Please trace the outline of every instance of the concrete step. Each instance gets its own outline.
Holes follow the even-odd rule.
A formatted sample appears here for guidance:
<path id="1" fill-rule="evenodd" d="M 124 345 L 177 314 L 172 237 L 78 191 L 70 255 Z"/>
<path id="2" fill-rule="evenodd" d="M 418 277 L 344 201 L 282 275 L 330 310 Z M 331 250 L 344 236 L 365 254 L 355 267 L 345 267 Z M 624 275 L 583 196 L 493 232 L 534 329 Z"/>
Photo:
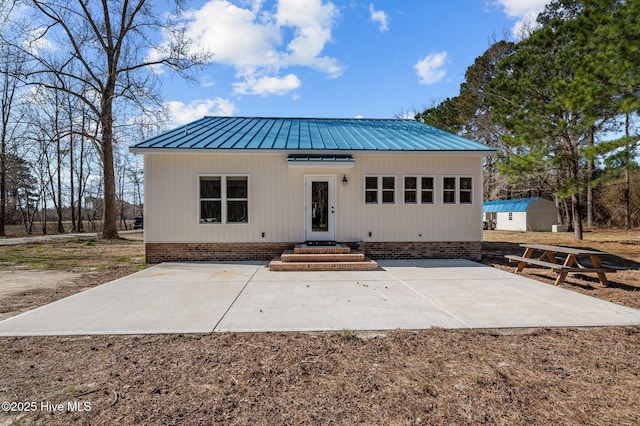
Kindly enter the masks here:
<path id="1" fill-rule="evenodd" d="M 327 246 L 308 246 L 304 244 L 300 244 L 295 246 L 293 252 L 296 254 L 326 254 L 347 253 L 351 252 L 348 246 L 337 244 L 339 245 Z"/>
<path id="2" fill-rule="evenodd" d="M 364 261 L 365 257 L 364 253 L 353 251 L 349 253 L 295 253 L 294 251 L 288 250 L 281 255 L 281 261 L 284 262 L 360 262 Z"/>
<path id="3" fill-rule="evenodd" d="M 279 256 L 270 262 L 269 267 L 271 271 L 372 271 L 378 269 L 378 265 L 375 261 L 368 259 L 362 261 L 344 262 L 283 262 Z"/>

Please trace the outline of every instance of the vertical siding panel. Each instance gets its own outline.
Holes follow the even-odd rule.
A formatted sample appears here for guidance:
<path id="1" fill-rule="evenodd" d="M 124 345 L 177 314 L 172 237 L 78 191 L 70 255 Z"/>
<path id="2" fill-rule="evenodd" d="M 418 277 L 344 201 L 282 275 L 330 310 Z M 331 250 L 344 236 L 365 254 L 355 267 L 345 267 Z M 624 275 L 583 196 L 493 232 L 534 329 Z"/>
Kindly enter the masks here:
<path id="1" fill-rule="evenodd" d="M 181 155 L 147 154 L 145 158 L 145 217 L 146 237 L 149 242 L 294 242 L 304 240 L 304 174 L 336 175 L 337 240 L 345 241 L 481 241 L 482 194 L 481 157 L 472 157 L 355 155 L 355 166 L 351 169 L 288 169 L 284 154 L 266 155 Z M 250 214 L 248 225 L 202 225 L 198 223 L 198 174 L 248 174 Z M 428 175 L 436 177 L 436 205 L 403 205 L 403 175 Z M 392 175 L 396 177 L 396 205 L 364 205 L 364 175 Z M 474 180 L 473 206 L 442 206 L 442 179 L 444 175 L 461 176 L 472 176 Z M 347 175 L 349 182 L 345 188 L 341 181 L 343 175 Z M 374 235 L 369 239 L 368 232 Z"/>

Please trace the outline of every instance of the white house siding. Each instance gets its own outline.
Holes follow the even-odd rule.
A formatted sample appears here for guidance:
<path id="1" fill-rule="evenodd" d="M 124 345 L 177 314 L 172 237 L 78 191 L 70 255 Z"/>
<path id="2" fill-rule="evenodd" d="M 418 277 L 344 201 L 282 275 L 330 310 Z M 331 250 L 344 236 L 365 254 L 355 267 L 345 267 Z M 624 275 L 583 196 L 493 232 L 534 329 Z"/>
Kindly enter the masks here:
<path id="1" fill-rule="evenodd" d="M 431 156 L 408 154 L 394 156 L 386 155 L 354 155 L 355 167 L 344 170 L 325 168 L 296 169 L 287 167 L 286 154 L 221 154 L 159 154 L 145 154 L 145 239 L 147 243 L 172 242 L 178 243 L 221 242 L 304 242 L 304 175 L 309 174 L 336 175 L 336 240 L 345 242 L 370 241 L 482 241 L 482 158 L 478 156 Z M 199 174 L 245 174 L 249 176 L 249 224 L 200 224 L 198 220 L 198 178 Z M 364 205 L 363 187 L 365 175 L 396 175 L 396 203 L 392 205 Z M 403 179 L 404 175 L 435 176 L 436 194 L 434 205 L 403 205 Z M 442 180 L 443 176 L 473 177 L 473 205 L 442 205 Z M 344 174 L 350 182 L 344 187 L 341 182 Z"/>

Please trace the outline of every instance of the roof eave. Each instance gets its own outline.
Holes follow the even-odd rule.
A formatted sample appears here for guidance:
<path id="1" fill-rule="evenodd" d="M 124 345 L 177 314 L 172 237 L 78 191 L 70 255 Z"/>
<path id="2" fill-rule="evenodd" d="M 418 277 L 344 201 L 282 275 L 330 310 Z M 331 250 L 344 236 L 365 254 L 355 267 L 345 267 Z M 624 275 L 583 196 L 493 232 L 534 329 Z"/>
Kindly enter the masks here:
<path id="1" fill-rule="evenodd" d="M 321 153 L 331 155 L 338 155 L 347 153 L 358 155 L 390 155 L 399 156 L 420 155 L 443 156 L 474 156 L 489 157 L 496 154 L 496 149 L 468 150 L 365 150 L 331 149 L 316 150 L 310 149 L 266 149 L 262 148 L 250 149 L 209 149 L 203 148 L 199 149 L 195 148 L 152 148 L 136 147 L 134 146 L 129 148 L 130 152 L 136 154 L 193 154 L 200 155 L 204 154 L 221 155 L 270 155 L 307 154 L 311 155 Z"/>

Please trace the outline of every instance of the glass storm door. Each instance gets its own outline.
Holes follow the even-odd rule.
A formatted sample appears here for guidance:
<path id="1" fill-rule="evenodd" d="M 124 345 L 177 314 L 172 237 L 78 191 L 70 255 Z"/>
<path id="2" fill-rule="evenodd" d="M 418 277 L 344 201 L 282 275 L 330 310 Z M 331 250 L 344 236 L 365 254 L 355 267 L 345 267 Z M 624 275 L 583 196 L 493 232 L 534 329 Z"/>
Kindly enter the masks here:
<path id="1" fill-rule="evenodd" d="M 335 229 L 335 176 L 305 176 L 305 239 L 309 241 L 334 241 L 336 236 Z"/>

